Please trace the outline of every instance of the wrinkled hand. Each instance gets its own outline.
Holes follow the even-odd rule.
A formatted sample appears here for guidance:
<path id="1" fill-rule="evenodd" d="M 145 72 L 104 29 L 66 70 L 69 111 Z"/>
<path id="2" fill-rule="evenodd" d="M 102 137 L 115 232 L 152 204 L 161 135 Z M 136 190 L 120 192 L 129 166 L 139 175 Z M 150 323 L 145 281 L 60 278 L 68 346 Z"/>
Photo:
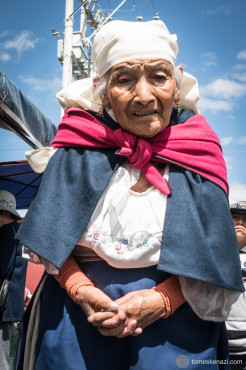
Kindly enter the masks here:
<path id="1" fill-rule="evenodd" d="M 106 313 L 108 314 L 107 318 L 112 318 L 118 311 L 118 304 L 113 301 L 104 293 L 99 289 L 93 286 L 82 286 L 77 290 L 76 297 L 77 302 L 81 307 L 85 313 L 87 317 L 92 315 L 98 312 Z"/>
<path id="2" fill-rule="evenodd" d="M 141 334 L 143 329 L 165 315 L 165 305 L 160 293 L 152 289 L 130 292 L 116 301 L 119 307 L 117 313 L 110 317 L 109 312 L 98 312 L 88 317 L 88 321 L 99 328 L 98 329 L 103 336 L 115 336 L 119 338 L 122 338 L 128 335 L 133 335 L 135 336 Z"/>

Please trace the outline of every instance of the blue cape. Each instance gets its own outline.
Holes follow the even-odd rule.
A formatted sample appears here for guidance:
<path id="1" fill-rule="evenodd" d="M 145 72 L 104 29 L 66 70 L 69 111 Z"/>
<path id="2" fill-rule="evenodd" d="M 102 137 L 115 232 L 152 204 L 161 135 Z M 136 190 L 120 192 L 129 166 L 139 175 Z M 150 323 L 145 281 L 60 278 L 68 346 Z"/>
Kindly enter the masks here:
<path id="1" fill-rule="evenodd" d="M 221 188 L 198 174 L 174 165 L 170 165 L 170 174 L 169 183 L 173 193 L 168 196 L 166 214 L 163 232 L 160 260 L 156 268 L 173 274 L 189 277 L 214 285 L 233 290 L 244 291 L 241 275 L 240 262 L 234 226 L 230 213 L 227 196 Z M 51 159 L 44 173 L 39 190 L 28 211 L 17 235 L 21 243 L 59 268 L 63 265 L 83 233 L 98 202 L 109 181 L 113 174 L 126 159 L 115 154 L 115 149 L 60 148 Z M 187 111 L 182 111 L 181 117 L 187 119 Z M 108 120 L 108 126 L 112 127 L 117 124 Z M 181 118 L 178 123 L 183 123 Z"/>

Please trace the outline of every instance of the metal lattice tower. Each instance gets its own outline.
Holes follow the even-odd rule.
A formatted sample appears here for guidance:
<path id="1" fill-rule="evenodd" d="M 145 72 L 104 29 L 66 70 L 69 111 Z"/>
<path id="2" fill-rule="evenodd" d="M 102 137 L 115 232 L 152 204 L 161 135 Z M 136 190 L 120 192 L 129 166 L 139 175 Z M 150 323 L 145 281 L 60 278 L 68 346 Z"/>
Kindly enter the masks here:
<path id="1" fill-rule="evenodd" d="M 81 3 L 74 11 L 73 6 L 73 0 L 66 0 L 65 25 L 65 32 L 63 33 L 57 32 L 53 27 L 52 32 L 53 36 L 57 36 L 57 57 L 63 66 L 63 88 L 72 82 L 72 76 L 76 80 L 92 76 L 93 66 L 91 60 L 91 52 L 94 35 L 101 27 L 103 25 L 112 19 L 112 15 L 127 1 L 125 0 L 122 1 L 115 10 L 108 14 L 100 8 L 97 0 L 80 0 Z M 80 11 L 80 26 L 78 31 L 73 31 L 73 15 L 79 11 Z"/>

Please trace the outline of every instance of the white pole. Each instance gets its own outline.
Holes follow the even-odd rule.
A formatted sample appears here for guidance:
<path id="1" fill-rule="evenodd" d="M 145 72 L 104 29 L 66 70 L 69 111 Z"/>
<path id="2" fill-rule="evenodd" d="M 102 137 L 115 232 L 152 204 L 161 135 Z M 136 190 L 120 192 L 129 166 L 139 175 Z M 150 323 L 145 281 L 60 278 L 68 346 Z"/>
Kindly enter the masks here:
<path id="1" fill-rule="evenodd" d="M 68 85 L 72 83 L 72 54 L 73 32 L 73 19 L 72 15 L 70 18 L 70 16 L 73 12 L 73 6 L 74 8 L 73 0 L 66 0 L 65 20 L 64 41 L 64 46 L 63 67 L 63 80 L 62 87 L 64 88 L 68 86 Z"/>
<path id="2" fill-rule="evenodd" d="M 87 37 L 86 36 L 86 16 L 84 6 L 82 6 L 81 9 L 80 24 L 80 31 L 82 35 L 83 38 Z"/>

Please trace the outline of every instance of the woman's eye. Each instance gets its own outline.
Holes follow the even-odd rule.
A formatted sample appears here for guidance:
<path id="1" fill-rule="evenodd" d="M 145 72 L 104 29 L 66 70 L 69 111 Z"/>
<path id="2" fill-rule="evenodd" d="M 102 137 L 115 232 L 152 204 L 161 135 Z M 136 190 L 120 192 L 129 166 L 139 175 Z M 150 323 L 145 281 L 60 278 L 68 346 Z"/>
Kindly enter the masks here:
<path id="1" fill-rule="evenodd" d="M 155 80 L 160 81 L 165 81 L 167 79 L 166 75 L 155 75 L 154 78 Z"/>
<path id="2" fill-rule="evenodd" d="M 125 84 L 131 81 L 129 80 L 131 79 L 125 78 L 120 78 L 120 80 L 119 78 L 117 82 L 120 84 Z"/>

